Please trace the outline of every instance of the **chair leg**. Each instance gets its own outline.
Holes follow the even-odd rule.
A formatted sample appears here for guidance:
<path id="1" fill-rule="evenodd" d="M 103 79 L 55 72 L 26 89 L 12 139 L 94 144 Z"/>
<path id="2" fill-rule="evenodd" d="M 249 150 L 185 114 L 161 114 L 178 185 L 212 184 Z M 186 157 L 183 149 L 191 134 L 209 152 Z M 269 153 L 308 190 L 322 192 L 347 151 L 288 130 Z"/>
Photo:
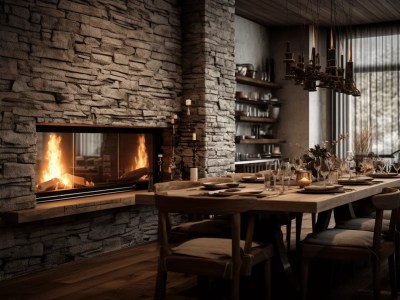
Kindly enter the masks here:
<path id="1" fill-rule="evenodd" d="M 234 274 L 231 283 L 231 299 L 234 300 L 239 300 L 239 292 L 240 278 L 240 274 L 238 271 L 237 274 Z"/>
<path id="2" fill-rule="evenodd" d="M 264 262 L 264 280 L 265 292 L 264 290 L 265 296 L 265 300 L 271 300 L 271 286 L 272 288 L 271 279 L 271 262 L 269 259 Z"/>
<path id="3" fill-rule="evenodd" d="M 396 273 L 397 289 L 400 290 L 400 235 L 397 231 L 396 233 L 395 240 L 395 261 Z"/>
<path id="4" fill-rule="evenodd" d="M 287 253 L 290 253 L 291 243 L 291 225 L 292 221 L 290 217 L 289 216 L 288 224 L 287 222 L 286 229 L 286 237 L 287 249 Z"/>
<path id="5" fill-rule="evenodd" d="M 377 259 L 373 259 L 372 268 L 373 266 L 373 286 L 374 300 L 379 300 L 380 296 L 380 261 Z"/>
<path id="6" fill-rule="evenodd" d="M 296 251 L 298 252 L 300 248 L 301 235 L 302 223 L 303 217 L 303 213 L 296 213 Z"/>
<path id="7" fill-rule="evenodd" d="M 397 275 L 396 273 L 395 258 L 395 254 L 389 256 L 388 259 L 389 272 L 390 280 L 391 291 L 392 299 L 397 299 L 397 283 L 396 279 Z"/>
<path id="8" fill-rule="evenodd" d="M 312 222 L 311 226 L 312 224 L 312 231 L 315 232 L 316 217 L 316 213 L 312 213 L 311 218 Z"/>
<path id="9" fill-rule="evenodd" d="M 158 300 L 165 299 L 166 295 L 166 287 L 167 277 L 167 273 L 163 268 L 161 264 L 161 262 L 159 262 L 158 267 L 158 269 L 156 281 L 156 285 L 154 297 L 154 300 Z"/>
<path id="10" fill-rule="evenodd" d="M 309 269 L 309 260 L 305 259 L 302 259 L 301 268 L 302 275 L 301 278 L 301 291 L 302 299 L 305 300 L 307 297 L 308 279 Z"/>

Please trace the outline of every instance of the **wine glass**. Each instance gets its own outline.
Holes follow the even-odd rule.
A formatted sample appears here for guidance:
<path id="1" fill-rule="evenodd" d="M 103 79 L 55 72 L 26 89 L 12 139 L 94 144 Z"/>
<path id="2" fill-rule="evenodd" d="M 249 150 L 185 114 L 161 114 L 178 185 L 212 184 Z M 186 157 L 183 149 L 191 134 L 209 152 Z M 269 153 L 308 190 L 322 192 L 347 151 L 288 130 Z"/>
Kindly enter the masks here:
<path id="1" fill-rule="evenodd" d="M 352 176 L 352 172 L 355 166 L 354 166 L 355 164 L 354 159 L 354 155 L 352 151 L 347 151 L 346 161 L 348 165 L 349 174 L 349 178 L 350 180 Z"/>
<path id="2" fill-rule="evenodd" d="M 321 162 L 322 158 L 321 157 L 317 157 L 314 159 L 313 166 L 314 168 L 317 172 L 317 182 L 319 182 L 319 175 L 321 166 Z"/>
<path id="3" fill-rule="evenodd" d="M 330 168 L 328 159 L 322 159 L 321 157 L 321 162 L 320 169 L 319 171 L 323 178 L 324 187 L 328 186 L 327 185 L 326 183 L 327 179 L 327 175 L 328 176 L 330 172 Z"/>
<path id="4" fill-rule="evenodd" d="M 396 173 L 398 174 L 400 169 L 400 160 L 397 160 L 397 161 L 393 163 L 393 167 Z"/>

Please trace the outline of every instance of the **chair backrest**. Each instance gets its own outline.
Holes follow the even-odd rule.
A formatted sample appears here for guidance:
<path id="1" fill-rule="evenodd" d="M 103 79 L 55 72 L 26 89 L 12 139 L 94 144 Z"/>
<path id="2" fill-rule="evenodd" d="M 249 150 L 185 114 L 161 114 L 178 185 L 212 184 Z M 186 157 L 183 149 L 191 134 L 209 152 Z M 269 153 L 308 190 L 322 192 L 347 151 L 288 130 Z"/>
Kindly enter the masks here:
<path id="1" fill-rule="evenodd" d="M 242 259 L 241 260 L 240 241 L 241 214 L 249 210 L 249 205 L 244 205 L 244 201 L 257 201 L 253 198 L 234 198 L 236 197 L 222 198 L 201 196 L 186 196 L 188 197 L 168 195 L 162 193 L 155 193 L 155 204 L 159 211 L 160 241 L 160 253 L 162 258 L 171 253 L 171 245 L 169 244 L 168 229 L 168 223 L 169 213 L 174 213 L 191 214 L 195 213 L 215 215 L 220 214 L 231 216 L 232 261 L 232 264 L 239 272 Z M 248 222 L 244 249 L 244 254 L 249 252 L 252 244 L 255 219 L 254 215 L 251 215 Z M 243 263 L 243 272 L 249 272 L 249 262 Z"/>
<path id="2" fill-rule="evenodd" d="M 375 224 L 374 233 L 374 248 L 379 247 L 381 235 L 382 228 L 383 214 L 384 210 L 392 210 L 391 217 L 389 227 L 389 231 L 385 233 L 386 239 L 390 239 L 393 240 L 395 235 L 395 231 L 399 229 L 400 198 L 400 192 L 398 189 L 390 188 L 384 188 L 380 194 L 374 195 L 371 199 L 372 204 L 375 206 L 376 210 Z"/>
<path id="3" fill-rule="evenodd" d="M 248 176 L 255 176 L 255 173 L 234 173 L 227 175 L 227 176 L 232 178 L 234 182 L 235 181 L 240 181 L 243 177 Z"/>
<path id="4" fill-rule="evenodd" d="M 209 197 L 189 196 L 185 197 L 181 196 L 171 196 L 160 193 L 155 193 L 155 204 L 159 211 L 162 211 L 170 213 L 176 213 L 191 214 L 195 213 L 215 215 L 220 214 L 226 215 L 231 214 L 240 213 L 248 211 L 249 203 L 252 201 L 257 201 L 256 198 L 252 197 L 245 198 L 241 197 Z M 247 203 L 243 204 L 245 200 Z"/>
<path id="5" fill-rule="evenodd" d="M 200 178 L 198 181 L 201 183 L 209 182 L 216 183 L 226 183 L 233 182 L 233 179 L 230 177 L 225 176 L 223 177 L 212 177 Z"/>
<path id="6" fill-rule="evenodd" d="M 200 182 L 192 181 L 168 181 L 170 182 L 166 182 L 158 183 L 154 184 L 154 191 L 155 193 L 159 193 L 163 191 L 176 190 L 198 187 L 202 185 Z"/>

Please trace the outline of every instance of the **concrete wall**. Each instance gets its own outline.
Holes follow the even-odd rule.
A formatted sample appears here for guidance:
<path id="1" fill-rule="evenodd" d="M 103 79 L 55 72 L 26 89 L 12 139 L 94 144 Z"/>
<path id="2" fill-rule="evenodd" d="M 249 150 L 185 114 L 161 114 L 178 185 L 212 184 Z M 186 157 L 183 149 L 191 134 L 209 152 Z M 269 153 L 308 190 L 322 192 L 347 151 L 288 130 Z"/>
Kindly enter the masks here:
<path id="1" fill-rule="evenodd" d="M 288 142 L 282 145 L 282 153 L 284 157 L 293 157 L 298 156 L 309 148 L 326 140 L 331 140 L 330 115 L 330 90 L 317 88 L 317 92 L 310 92 L 303 90 L 303 86 L 295 85 L 293 80 L 284 80 L 285 68 L 283 61 L 286 50 L 286 42 L 290 40 L 291 46 L 291 50 L 294 54 L 295 59 L 297 62 L 299 53 L 304 50 L 306 65 L 310 56 L 311 42 L 308 37 L 310 32 L 302 27 L 291 27 L 289 28 L 274 29 L 271 33 L 271 53 L 276 59 L 276 82 L 282 85 L 282 89 L 276 91 L 277 96 L 283 103 L 280 114 L 280 120 L 277 133 L 279 137 L 284 139 Z M 325 69 L 326 63 L 326 30 L 320 29 L 317 45 L 321 63 Z"/>

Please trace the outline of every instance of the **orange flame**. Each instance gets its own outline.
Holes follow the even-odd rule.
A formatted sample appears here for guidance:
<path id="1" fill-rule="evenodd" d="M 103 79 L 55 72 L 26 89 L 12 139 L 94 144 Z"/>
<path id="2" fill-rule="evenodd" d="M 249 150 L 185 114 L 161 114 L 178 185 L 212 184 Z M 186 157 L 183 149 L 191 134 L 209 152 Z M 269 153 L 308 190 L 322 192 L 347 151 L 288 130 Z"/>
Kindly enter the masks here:
<path id="1" fill-rule="evenodd" d="M 140 134 L 138 138 L 138 150 L 137 154 L 134 158 L 134 162 L 131 170 L 135 170 L 141 168 L 148 168 L 149 166 L 149 160 L 146 147 L 146 143 L 145 136 L 144 134 Z"/>
<path id="2" fill-rule="evenodd" d="M 43 171 L 43 177 L 42 182 L 48 181 L 55 178 L 60 180 L 64 188 L 72 188 L 72 184 L 69 179 L 65 175 L 64 168 L 62 164 L 62 153 L 60 145 L 61 141 L 61 137 L 54 134 L 50 134 L 49 139 L 47 145 L 47 152 L 45 158 L 48 162 L 47 166 Z"/>

